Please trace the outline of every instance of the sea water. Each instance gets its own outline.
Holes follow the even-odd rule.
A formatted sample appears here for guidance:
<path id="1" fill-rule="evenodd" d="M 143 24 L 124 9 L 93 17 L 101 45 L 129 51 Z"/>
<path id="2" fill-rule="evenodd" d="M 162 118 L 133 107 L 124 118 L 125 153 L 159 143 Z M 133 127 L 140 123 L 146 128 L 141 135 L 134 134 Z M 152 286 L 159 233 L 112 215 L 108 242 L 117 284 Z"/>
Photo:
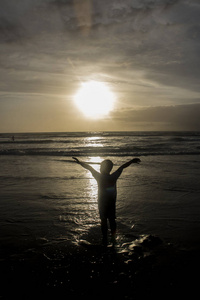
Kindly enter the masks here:
<path id="1" fill-rule="evenodd" d="M 88 162 L 98 171 L 102 160 L 108 158 L 114 162 L 114 170 L 134 157 L 140 157 L 141 164 L 134 164 L 124 170 L 118 181 L 117 214 L 118 236 L 119 242 L 123 243 L 137 235 L 154 234 L 169 242 L 174 241 L 188 243 L 198 243 L 200 230 L 200 204 L 199 200 L 200 192 L 199 182 L 200 168 L 200 132 L 76 132 L 74 133 L 40 133 L 0 134 L 0 212 L 1 216 L 0 221 L 1 228 L 0 235 L 0 243 L 10 249 L 19 244 L 23 247 L 31 247 L 37 243 L 77 242 L 84 235 L 92 232 L 90 239 L 101 240 L 100 225 L 97 204 L 97 185 L 90 172 L 84 169 L 73 161 L 71 157 L 76 155 L 81 160 Z"/>

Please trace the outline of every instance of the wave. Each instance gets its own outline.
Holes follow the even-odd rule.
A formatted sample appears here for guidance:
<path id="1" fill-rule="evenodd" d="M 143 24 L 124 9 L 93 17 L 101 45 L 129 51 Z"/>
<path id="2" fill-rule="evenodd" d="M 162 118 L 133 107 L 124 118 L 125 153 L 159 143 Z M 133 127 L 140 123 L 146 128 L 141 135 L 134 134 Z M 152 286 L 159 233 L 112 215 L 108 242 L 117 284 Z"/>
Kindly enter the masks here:
<path id="1" fill-rule="evenodd" d="M 10 181 L 14 182 L 14 180 L 20 181 L 18 180 L 20 180 L 24 182 L 27 181 L 35 181 L 39 180 L 40 181 L 42 177 L 42 180 L 58 180 L 58 181 L 62 180 L 66 181 L 67 180 L 81 179 L 85 179 L 85 177 L 83 178 L 76 176 L 65 176 L 61 177 L 57 176 L 46 176 L 48 177 L 41 176 L 43 177 L 37 176 L 20 176 L 15 175 L 11 176 L 0 176 L 0 180 L 4 181 Z M 60 160 L 61 162 L 63 161 L 61 160 Z M 73 161 L 68 161 L 71 162 Z"/>
<path id="2" fill-rule="evenodd" d="M 70 140 L 55 140 L 57 139 L 53 140 L 54 139 L 50 140 L 39 140 L 35 139 L 37 140 L 18 140 L 17 142 L 17 140 L 13 142 L 14 141 L 0 141 L 0 144 L 14 144 L 12 145 L 19 144 L 49 144 L 54 143 L 52 144 L 57 143 L 63 143 L 65 144 L 73 142 Z"/>
<path id="3" fill-rule="evenodd" d="M 115 136 L 124 137 L 124 136 L 131 137 L 135 136 L 136 137 L 146 137 L 144 136 L 151 137 L 155 137 L 159 136 L 166 137 L 187 137 L 194 136 L 199 137 L 200 135 L 200 131 L 92 131 L 86 132 L 88 131 L 84 132 L 60 132 L 62 133 L 57 132 L 35 133 L 15 133 L 11 134 L 5 133 L 0 133 L 0 139 L 5 140 L 10 140 L 12 143 L 12 138 L 14 135 L 15 139 L 27 139 L 38 140 L 55 139 L 53 138 L 60 139 L 73 138 L 92 137 L 96 136 L 105 137 L 111 137 Z"/>
<path id="4" fill-rule="evenodd" d="M 172 132 L 100 132 L 84 132 L 80 133 L 75 132 L 73 133 L 20 134 L 15 136 L 15 140 L 14 142 L 7 136 L 0 134 L 0 155 L 11 155 L 15 156 L 26 155 L 37 156 L 35 155 L 46 156 L 68 157 L 75 156 L 136 156 L 159 155 L 180 155 L 185 154 L 189 155 L 200 154 L 200 150 L 199 146 L 200 140 L 200 132 Z"/>
<path id="5" fill-rule="evenodd" d="M 107 156 L 105 157 L 112 156 L 143 156 L 166 155 L 200 155 L 200 146 L 195 149 L 187 149 L 183 150 L 177 149 L 168 149 L 160 147 L 159 149 L 155 149 L 156 147 L 145 149 L 135 149 L 121 148 L 117 149 L 107 148 L 94 148 L 96 147 L 88 149 L 82 149 L 60 150 L 49 150 L 27 149 L 23 150 L 13 149 L 0 150 L 0 155 L 23 156 L 53 156 L 57 157 L 88 156 Z"/>

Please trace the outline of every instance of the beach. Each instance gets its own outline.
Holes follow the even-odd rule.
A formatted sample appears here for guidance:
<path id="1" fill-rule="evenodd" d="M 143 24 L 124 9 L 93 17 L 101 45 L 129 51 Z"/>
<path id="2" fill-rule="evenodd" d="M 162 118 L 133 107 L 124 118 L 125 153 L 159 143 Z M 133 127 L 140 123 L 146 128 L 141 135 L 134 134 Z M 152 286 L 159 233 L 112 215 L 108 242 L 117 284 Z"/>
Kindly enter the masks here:
<path id="1" fill-rule="evenodd" d="M 54 135 L 41 136 L 15 137 L 15 143 L 11 143 L 7 138 L 1 136 L 1 200 L 0 204 L 1 218 L 1 230 L 0 234 L 1 250 L 0 256 L 2 285 L 0 295 L 1 299 L 10 299 L 18 296 L 22 299 L 34 299 L 39 296 L 47 297 L 52 296 L 67 297 L 71 299 L 78 297 L 99 298 L 133 299 L 137 296 L 153 296 L 192 295 L 198 288 L 196 273 L 199 267 L 199 235 L 200 231 L 199 176 L 199 135 L 160 136 L 122 135 L 103 136 L 96 134 L 90 135 L 66 136 Z M 106 248 L 101 245 L 101 233 L 97 205 L 97 185 L 91 174 L 72 161 L 71 155 L 77 155 L 81 159 L 90 163 L 99 171 L 99 163 L 108 156 L 114 163 L 114 170 L 129 159 L 139 156 L 141 160 L 141 165 L 132 165 L 124 171 L 118 182 L 117 213 L 117 244 L 112 248 L 110 243 Z M 118 144 L 118 152 L 113 153 L 112 146 L 115 150 Z M 132 138 L 135 148 L 130 147 Z M 154 147 L 156 154 L 151 155 Z"/>

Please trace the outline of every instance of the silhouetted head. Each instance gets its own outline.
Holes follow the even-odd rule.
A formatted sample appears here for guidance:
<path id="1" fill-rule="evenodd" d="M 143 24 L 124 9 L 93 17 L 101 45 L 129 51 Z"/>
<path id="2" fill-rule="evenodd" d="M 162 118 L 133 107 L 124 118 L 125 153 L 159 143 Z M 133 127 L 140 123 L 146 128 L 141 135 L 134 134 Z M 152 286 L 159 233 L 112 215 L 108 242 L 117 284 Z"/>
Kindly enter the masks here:
<path id="1" fill-rule="evenodd" d="M 107 159 L 107 160 L 102 161 L 100 167 L 100 172 L 104 174 L 109 174 L 111 171 L 113 167 L 113 163 L 112 161 Z"/>

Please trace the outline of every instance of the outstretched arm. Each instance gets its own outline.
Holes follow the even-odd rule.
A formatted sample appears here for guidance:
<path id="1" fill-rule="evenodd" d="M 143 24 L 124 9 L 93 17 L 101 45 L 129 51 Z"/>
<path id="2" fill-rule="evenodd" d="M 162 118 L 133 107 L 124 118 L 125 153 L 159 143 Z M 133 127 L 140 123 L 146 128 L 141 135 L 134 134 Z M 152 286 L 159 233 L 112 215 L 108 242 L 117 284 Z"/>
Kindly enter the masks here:
<path id="1" fill-rule="evenodd" d="M 79 159 L 75 157 L 72 157 L 74 160 L 84 168 L 90 171 L 90 172 L 94 172 L 96 170 L 92 167 L 87 163 L 79 161 Z"/>
<path id="2" fill-rule="evenodd" d="M 119 169 L 118 170 L 122 172 L 124 168 L 126 168 L 132 164 L 133 163 L 137 163 L 137 164 L 141 162 L 142 161 L 138 158 L 135 158 L 133 159 L 119 167 Z"/>

